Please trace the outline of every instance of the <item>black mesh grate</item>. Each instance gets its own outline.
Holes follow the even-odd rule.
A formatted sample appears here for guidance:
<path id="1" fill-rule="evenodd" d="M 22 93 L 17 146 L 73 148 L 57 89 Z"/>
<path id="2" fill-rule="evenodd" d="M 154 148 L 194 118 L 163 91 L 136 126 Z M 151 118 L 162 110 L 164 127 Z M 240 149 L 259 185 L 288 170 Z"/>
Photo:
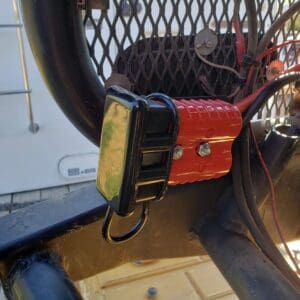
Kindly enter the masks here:
<path id="1" fill-rule="evenodd" d="M 104 84 L 114 74 L 123 74 L 126 81 L 132 86 L 132 90 L 139 94 L 146 94 L 154 92 L 162 92 L 174 97 L 186 96 L 219 97 L 230 101 L 230 95 L 235 90 L 239 83 L 235 75 L 227 71 L 214 68 L 204 63 L 197 57 L 194 47 L 194 40 L 196 35 L 205 28 L 211 28 L 218 36 L 218 44 L 215 50 L 205 58 L 214 63 L 225 65 L 238 70 L 235 40 L 235 32 L 232 26 L 235 0 L 109 0 L 110 6 L 108 10 L 87 10 L 84 15 L 84 21 L 90 54 L 100 79 Z M 257 0 L 257 6 L 260 37 L 268 28 L 295 0 Z M 273 98 L 259 114 L 260 118 L 267 118 L 285 116 L 288 112 L 288 99 L 292 87 L 288 87 Z M 272 43 L 277 44 L 289 39 L 297 39 L 298 32 L 295 27 L 296 14 L 274 37 Z M 288 66 L 294 65 L 298 58 L 299 50 L 296 45 L 289 45 L 279 51 L 276 55 Z M 240 2 L 240 28 L 247 34 L 247 21 L 244 2 Z M 272 58 L 268 57 L 264 62 L 265 67 Z M 264 74 L 260 74 L 260 83 L 264 78 Z"/>
<path id="2" fill-rule="evenodd" d="M 154 91 L 163 92 L 174 97 L 178 97 L 207 96 L 208 94 L 221 97 L 231 94 L 231 87 L 237 85 L 238 83 L 234 75 L 223 70 L 219 70 L 202 63 L 197 57 L 194 48 L 194 36 L 178 36 L 176 37 L 166 37 L 150 38 L 137 42 L 135 45 L 128 48 L 117 57 L 116 63 L 113 67 L 113 72 L 125 74 L 132 84 L 134 91 L 139 94 L 148 94 Z M 216 50 L 206 58 L 223 65 L 230 60 L 236 69 L 235 56 L 231 46 L 231 38 L 229 35 L 223 36 L 219 35 L 220 42 Z M 148 47 L 152 51 L 147 51 Z"/>

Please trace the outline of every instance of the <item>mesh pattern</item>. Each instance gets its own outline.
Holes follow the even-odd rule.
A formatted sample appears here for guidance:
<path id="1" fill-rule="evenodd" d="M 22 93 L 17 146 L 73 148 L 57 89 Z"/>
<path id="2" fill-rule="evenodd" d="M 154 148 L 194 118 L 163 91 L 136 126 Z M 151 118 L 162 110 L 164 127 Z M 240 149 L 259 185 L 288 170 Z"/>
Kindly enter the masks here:
<path id="1" fill-rule="evenodd" d="M 194 50 L 194 37 L 205 28 L 209 28 L 218 34 L 218 44 L 214 52 L 206 57 L 211 62 L 228 66 L 238 70 L 234 30 L 232 25 L 235 0 L 110 0 L 110 7 L 107 11 L 95 10 L 87 10 L 84 15 L 84 21 L 90 55 L 100 79 L 104 85 L 111 75 L 117 73 L 124 74 L 131 84 L 133 91 L 139 94 L 146 94 L 154 92 L 162 92 L 174 97 L 188 97 L 192 96 L 211 97 L 218 97 L 229 100 L 229 96 L 239 83 L 235 75 L 225 70 L 216 69 L 200 61 Z M 257 6 L 260 35 L 264 33 L 268 28 L 295 0 L 257 0 Z M 276 95 L 259 114 L 260 118 L 285 116 L 288 112 L 288 95 L 292 87 L 288 87 Z M 277 44 L 289 39 L 296 39 L 298 34 L 294 26 L 297 14 L 275 36 L 272 43 Z M 293 65 L 298 59 L 299 51 L 295 45 L 282 48 L 277 55 L 288 66 Z M 240 2 L 240 26 L 245 34 L 247 31 L 247 21 L 244 2 Z M 272 58 L 268 57 L 264 62 L 263 70 Z M 263 72 L 259 80 L 264 80 Z"/>
<path id="2" fill-rule="evenodd" d="M 134 46 L 130 47 L 117 57 L 116 63 L 113 68 L 113 72 L 125 74 L 133 84 L 134 91 L 139 94 L 147 94 L 156 91 L 163 92 L 174 97 L 189 97 L 209 94 L 213 96 L 224 97 L 231 93 L 231 87 L 238 84 L 234 75 L 223 70 L 219 70 L 202 63 L 198 58 L 194 50 L 194 37 L 176 36 L 178 37 L 167 37 L 149 38 L 139 42 Z M 211 60 L 223 65 L 226 61 L 231 61 L 234 68 L 237 68 L 235 61 L 235 56 L 231 46 L 231 39 L 229 35 L 219 35 L 220 44 L 212 54 L 206 57 Z M 148 47 L 152 51 L 147 51 Z"/>

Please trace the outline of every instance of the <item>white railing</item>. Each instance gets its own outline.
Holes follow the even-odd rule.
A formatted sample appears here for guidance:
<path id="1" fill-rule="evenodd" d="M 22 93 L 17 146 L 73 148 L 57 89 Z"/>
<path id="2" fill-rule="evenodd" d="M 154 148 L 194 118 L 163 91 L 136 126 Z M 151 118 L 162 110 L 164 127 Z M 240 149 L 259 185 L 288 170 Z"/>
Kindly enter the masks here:
<path id="1" fill-rule="evenodd" d="M 0 91 L 0 96 L 24 94 L 26 102 L 27 111 L 29 120 L 29 128 L 28 126 L 29 131 L 33 133 L 37 133 L 39 129 L 38 123 L 35 123 L 32 105 L 31 96 L 31 91 L 29 81 L 27 68 L 25 54 L 23 36 L 22 30 L 23 26 L 21 22 L 20 12 L 18 4 L 16 0 L 12 0 L 12 4 L 15 18 L 16 22 L 15 24 L 0 24 L 0 29 L 9 28 L 15 29 L 17 34 L 18 44 L 19 55 L 24 88 L 23 89 L 5 90 Z"/>

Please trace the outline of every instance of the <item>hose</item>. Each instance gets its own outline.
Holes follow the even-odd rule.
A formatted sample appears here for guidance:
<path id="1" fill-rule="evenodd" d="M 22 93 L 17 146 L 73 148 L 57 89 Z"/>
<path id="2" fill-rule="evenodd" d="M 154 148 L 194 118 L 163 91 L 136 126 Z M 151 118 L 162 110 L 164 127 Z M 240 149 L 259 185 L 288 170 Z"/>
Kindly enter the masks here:
<path id="1" fill-rule="evenodd" d="M 260 151 L 253 129 L 250 124 L 250 129 L 251 135 L 259 160 L 264 172 L 268 182 L 270 191 L 270 195 L 272 207 L 273 216 L 274 224 L 276 228 L 281 241 L 285 249 L 286 253 L 289 257 L 294 266 L 297 273 L 300 274 L 300 270 L 297 262 L 295 258 L 291 252 L 286 242 L 283 232 L 281 228 L 277 211 L 276 198 L 274 186 L 270 173 L 263 157 Z M 257 214 L 260 220 L 262 221 L 258 212 L 256 208 Z M 253 185 L 249 187 L 253 190 Z"/>
<path id="2" fill-rule="evenodd" d="M 255 1 L 251 0 L 245 0 L 246 9 L 248 22 L 248 36 L 247 53 L 247 57 L 254 60 L 258 42 L 258 30 L 257 13 Z M 246 78 L 249 70 L 250 65 L 244 63 L 242 68 L 241 69 L 241 76 L 242 78 Z"/>
<path id="3" fill-rule="evenodd" d="M 258 30 L 257 13 L 255 1 L 251 0 L 246 0 L 245 2 L 247 14 L 248 22 L 248 40 L 247 51 L 247 55 L 251 57 L 254 57 L 256 52 L 258 41 Z"/>
<path id="4" fill-rule="evenodd" d="M 276 80 L 267 85 L 258 95 L 244 116 L 243 121 L 244 130 L 236 149 L 232 174 L 234 179 L 234 188 L 237 200 L 237 204 L 240 212 L 252 235 L 259 247 L 274 264 L 295 287 L 300 291 L 299 279 L 290 268 L 276 247 L 268 233 L 258 211 L 256 199 L 253 187 L 250 162 L 250 141 L 249 128 L 248 126 L 252 118 L 267 100 L 285 85 L 300 79 L 300 73 L 289 75 L 287 75 Z"/>
<path id="5" fill-rule="evenodd" d="M 269 239 L 266 235 L 261 232 L 248 206 L 247 200 L 244 189 L 244 184 L 241 176 L 242 172 L 241 164 L 240 147 L 239 141 L 235 146 L 234 161 L 232 171 L 234 191 L 236 196 L 236 203 L 238 207 L 240 213 L 252 236 L 255 241 L 259 247 L 265 254 L 273 263 L 280 272 L 300 291 L 299 283 L 297 278 L 295 279 L 290 268 L 284 266 L 285 262 L 282 257 L 280 253 L 280 258 L 276 252 L 276 247 L 272 244 L 269 243 Z"/>
<path id="6" fill-rule="evenodd" d="M 242 136 L 240 140 L 241 158 L 241 175 L 245 198 L 247 203 L 247 206 L 254 221 L 258 229 L 264 238 L 264 244 L 263 252 L 271 259 L 278 269 L 282 271 L 286 278 L 287 278 L 300 290 L 299 280 L 298 278 L 283 258 L 280 252 L 277 248 L 269 234 L 262 220 L 258 210 L 257 205 L 256 197 L 252 180 L 251 168 L 250 157 L 250 131 L 248 126 L 244 131 Z"/>

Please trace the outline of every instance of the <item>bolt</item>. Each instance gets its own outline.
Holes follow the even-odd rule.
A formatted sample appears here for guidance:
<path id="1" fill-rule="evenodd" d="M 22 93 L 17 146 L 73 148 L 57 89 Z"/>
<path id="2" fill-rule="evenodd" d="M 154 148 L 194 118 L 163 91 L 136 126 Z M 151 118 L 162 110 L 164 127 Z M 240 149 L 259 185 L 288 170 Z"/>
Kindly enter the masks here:
<path id="1" fill-rule="evenodd" d="M 32 123 L 28 126 L 30 127 L 28 128 L 30 132 L 34 134 L 38 132 L 39 130 L 39 125 L 36 123 Z"/>
<path id="2" fill-rule="evenodd" d="M 201 42 L 197 44 L 196 43 L 196 48 L 199 49 L 203 47 L 204 43 L 205 42 Z"/>
<path id="3" fill-rule="evenodd" d="M 173 160 L 178 160 L 182 158 L 184 150 L 183 152 L 183 150 L 182 146 L 178 145 L 176 145 L 174 149 L 173 158 Z"/>
<path id="4" fill-rule="evenodd" d="M 202 157 L 206 157 L 210 155 L 211 153 L 211 148 L 209 143 L 202 143 L 204 144 L 200 144 L 197 150 L 197 154 Z"/>
<path id="5" fill-rule="evenodd" d="M 147 294 L 148 298 L 152 298 L 156 297 L 156 296 L 158 292 L 157 288 L 153 287 L 150 287 L 147 292 Z"/>
<path id="6" fill-rule="evenodd" d="M 213 42 L 212 41 L 208 39 L 208 40 L 205 41 L 205 45 L 208 49 L 209 48 L 213 47 Z"/>

